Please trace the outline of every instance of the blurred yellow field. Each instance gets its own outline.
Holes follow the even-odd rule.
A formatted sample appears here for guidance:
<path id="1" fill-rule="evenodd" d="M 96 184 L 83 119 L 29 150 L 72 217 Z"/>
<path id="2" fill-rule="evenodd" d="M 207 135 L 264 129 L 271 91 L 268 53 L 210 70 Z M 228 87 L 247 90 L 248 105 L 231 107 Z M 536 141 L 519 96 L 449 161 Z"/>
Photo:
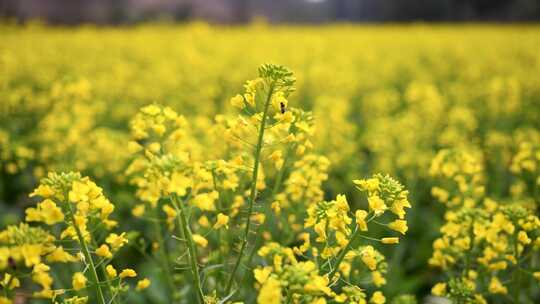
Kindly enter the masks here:
<path id="1" fill-rule="evenodd" d="M 151 303 L 419 303 L 449 299 L 455 303 L 535 303 L 540 301 L 540 221 L 537 217 L 540 191 L 540 29 L 538 25 L 453 24 L 274 26 L 260 22 L 247 26 L 213 26 L 201 22 L 182 25 L 154 24 L 120 27 L 55 27 L 32 23 L 23 26 L 0 24 L 0 275 L 0 303 Z"/>

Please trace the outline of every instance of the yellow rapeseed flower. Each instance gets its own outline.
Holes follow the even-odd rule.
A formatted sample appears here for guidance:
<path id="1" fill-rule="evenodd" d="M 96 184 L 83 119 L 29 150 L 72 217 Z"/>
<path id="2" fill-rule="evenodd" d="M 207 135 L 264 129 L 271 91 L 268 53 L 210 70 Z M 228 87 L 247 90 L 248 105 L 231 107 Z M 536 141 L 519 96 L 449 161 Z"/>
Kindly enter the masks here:
<path id="1" fill-rule="evenodd" d="M 434 295 L 439 296 L 443 296 L 446 294 L 446 290 L 447 286 L 446 283 L 438 283 L 432 287 L 431 292 Z"/>
<path id="2" fill-rule="evenodd" d="M 219 213 L 217 216 L 216 222 L 213 227 L 214 229 L 218 229 L 222 227 L 228 228 L 229 217 L 228 216 L 223 214 L 224 213 Z"/>
<path id="3" fill-rule="evenodd" d="M 145 278 L 143 279 L 138 281 L 136 286 L 136 290 L 140 291 L 145 289 L 149 287 L 151 285 L 151 281 L 147 278 Z"/>
<path id="4" fill-rule="evenodd" d="M 382 293 L 383 292 L 377 291 L 375 292 L 374 292 L 370 300 L 370 303 L 377 304 L 384 304 L 386 301 L 386 299 Z"/>
<path id="5" fill-rule="evenodd" d="M 379 196 L 376 195 L 368 197 L 368 202 L 370 210 L 374 212 L 376 215 L 380 215 L 384 213 L 387 209 L 388 208 L 385 203 Z"/>
<path id="6" fill-rule="evenodd" d="M 128 278 L 132 278 L 137 276 L 137 273 L 132 269 L 127 268 L 127 269 L 122 270 L 119 275 L 120 278 L 122 279 L 128 277 Z"/>
<path id="7" fill-rule="evenodd" d="M 105 244 L 102 244 L 99 248 L 95 250 L 96 255 L 107 258 L 111 258 L 112 256 L 112 254 L 109 248 L 110 247 Z"/>
<path id="8" fill-rule="evenodd" d="M 72 280 L 72 285 L 74 290 L 80 290 L 86 287 L 86 284 L 87 280 L 83 273 L 79 272 L 77 272 L 73 275 Z"/>
<path id="9" fill-rule="evenodd" d="M 381 240 L 383 244 L 398 244 L 399 242 L 399 238 L 395 237 L 389 237 L 385 238 L 382 238 Z"/>
<path id="10" fill-rule="evenodd" d="M 208 240 L 202 236 L 198 234 L 193 234 L 192 237 L 193 241 L 198 245 L 204 248 L 208 245 Z"/>
<path id="11" fill-rule="evenodd" d="M 107 276 L 110 278 L 115 278 L 117 276 L 117 272 L 115 268 L 111 265 L 107 265 L 106 268 Z"/>
<path id="12" fill-rule="evenodd" d="M 407 231 L 408 230 L 407 223 L 405 220 L 396 220 L 388 224 L 388 227 L 393 230 L 400 232 L 401 234 L 405 234 Z"/>
<path id="13" fill-rule="evenodd" d="M 508 292 L 507 288 L 501 283 L 497 277 L 492 277 L 490 281 L 488 289 L 490 293 L 495 294 L 507 294 Z"/>

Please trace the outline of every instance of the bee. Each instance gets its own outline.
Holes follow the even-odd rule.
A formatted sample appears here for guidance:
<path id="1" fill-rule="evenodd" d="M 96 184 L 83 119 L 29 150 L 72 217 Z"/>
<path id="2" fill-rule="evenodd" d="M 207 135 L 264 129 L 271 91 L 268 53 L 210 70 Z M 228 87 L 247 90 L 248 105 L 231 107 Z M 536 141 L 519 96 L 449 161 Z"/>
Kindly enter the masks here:
<path id="1" fill-rule="evenodd" d="M 281 114 L 284 114 L 286 112 L 286 108 L 284 102 L 280 102 L 280 106 Z"/>

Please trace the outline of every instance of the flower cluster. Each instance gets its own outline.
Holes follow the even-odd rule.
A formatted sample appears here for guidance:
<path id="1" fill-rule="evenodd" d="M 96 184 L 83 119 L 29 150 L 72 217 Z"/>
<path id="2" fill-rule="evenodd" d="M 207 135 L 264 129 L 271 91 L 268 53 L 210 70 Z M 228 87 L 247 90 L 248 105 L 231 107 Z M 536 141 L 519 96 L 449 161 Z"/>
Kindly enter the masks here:
<path id="1" fill-rule="evenodd" d="M 455 183 L 445 183 L 446 189 L 434 187 L 431 192 L 439 201 L 450 202 L 444 217 L 446 221 L 440 230 L 442 236 L 433 242 L 433 254 L 429 262 L 432 266 L 442 269 L 448 276 L 447 282 L 438 283 L 432 288 L 432 293 L 439 296 L 444 296 L 461 303 L 487 303 L 488 299 L 493 299 L 511 294 L 518 303 L 523 292 L 519 288 L 511 290 L 512 284 L 521 284 L 518 282 L 533 279 L 535 273 L 524 272 L 532 256 L 536 254 L 540 244 L 540 221 L 535 212 L 519 201 L 506 200 L 498 201 L 486 196 L 482 179 L 473 177 L 484 175 L 480 160 L 461 150 L 443 151 L 434 159 L 433 168 L 439 168 L 442 173 L 445 166 L 452 168 L 445 171 L 454 173 L 442 174 Z M 448 159 L 447 155 L 453 155 L 461 165 L 458 170 L 455 162 L 441 161 L 441 159 Z"/>
<path id="2" fill-rule="evenodd" d="M 125 233 L 118 234 L 112 231 L 118 223 L 110 218 L 115 206 L 103 195 L 103 190 L 87 177 L 83 177 L 78 173 L 71 172 L 58 174 L 51 172 L 29 196 L 42 199 L 36 206 L 26 209 L 26 223 L 22 223 L 18 226 L 10 226 L 0 233 L 0 269 L 4 274 L 6 295 L 12 296 L 17 294 L 16 288 L 27 288 L 27 284 L 22 282 L 28 278 L 42 288 L 38 291 L 34 291 L 31 297 L 42 298 L 62 299 L 67 303 L 105 303 L 119 299 L 130 289 L 125 279 L 136 277 L 136 272 L 131 269 L 124 269 L 118 274 L 112 263 L 115 255 L 129 241 Z M 71 287 L 63 286 L 61 281 L 56 283 L 51 274 L 62 269 L 59 264 L 74 264 L 73 269 L 78 269 L 72 276 Z M 140 281 L 139 285 L 148 285 L 150 281 Z M 41 226 L 30 226 L 29 223 L 41 223 Z M 4 303 L 10 303 L 9 299 L 5 298 Z"/>
<path id="3" fill-rule="evenodd" d="M 325 303 L 329 299 L 341 303 L 367 303 L 368 297 L 364 289 L 358 286 L 359 282 L 365 282 L 367 278 L 376 288 L 386 284 L 385 274 L 388 268 L 384 256 L 371 245 L 359 245 L 359 239 L 386 244 L 395 244 L 399 242 L 399 237 L 385 237 L 378 239 L 367 235 L 369 224 L 377 224 L 405 235 L 408 228 L 405 219 L 405 208 L 411 207 L 407 198 L 408 192 L 397 181 L 386 175 L 376 174 L 372 178 L 354 181 L 359 190 L 366 193 L 369 206 L 367 211 L 360 208 L 353 213 L 345 195 L 338 195 L 335 200 L 313 203 L 308 206 L 304 227 L 308 229 L 313 229 L 314 235 L 308 232 L 301 233 L 298 237 L 302 244 L 291 248 L 282 246 L 278 243 L 270 243 L 262 247 L 257 253 L 272 266 L 259 267 L 254 270 L 255 277 L 260 286 L 259 303 L 280 303 L 281 299 L 295 303 Z M 385 298 L 381 291 L 374 291 L 368 301 L 375 304 L 385 303 Z M 388 223 L 381 222 L 387 210 L 398 217 L 393 221 Z"/>
<path id="4" fill-rule="evenodd" d="M 451 208 L 458 208 L 462 206 L 471 207 L 475 205 L 479 198 L 483 197 L 485 191 L 484 182 L 482 161 L 478 153 L 471 152 L 460 149 L 448 150 L 442 150 L 436 155 L 431 164 L 430 169 L 430 174 L 435 178 L 439 178 L 443 187 L 435 186 L 431 188 L 431 194 L 440 202 Z"/>

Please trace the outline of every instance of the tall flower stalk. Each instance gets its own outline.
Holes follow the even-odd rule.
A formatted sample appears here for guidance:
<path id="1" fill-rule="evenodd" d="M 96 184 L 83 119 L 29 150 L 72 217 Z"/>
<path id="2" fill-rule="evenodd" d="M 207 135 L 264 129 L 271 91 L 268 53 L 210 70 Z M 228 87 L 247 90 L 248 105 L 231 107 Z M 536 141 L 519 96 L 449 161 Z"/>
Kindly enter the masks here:
<path id="1" fill-rule="evenodd" d="M 226 287 L 226 295 L 230 292 L 234 278 L 243 257 L 243 254 L 246 248 L 251 227 L 251 218 L 253 210 L 253 206 L 257 196 L 257 183 L 259 168 L 261 150 L 262 150 L 264 134 L 266 123 L 268 109 L 275 85 L 272 83 L 265 102 L 262 120 L 260 125 L 257 143 L 254 154 L 254 166 L 252 174 L 252 180 L 250 194 L 248 204 L 248 211 L 246 217 L 246 224 L 239 254 L 235 263 Z"/>
<path id="2" fill-rule="evenodd" d="M 32 297 L 50 299 L 67 303 L 86 303 L 91 299 L 92 303 L 105 304 L 117 303 L 117 296 L 130 290 L 129 283 L 122 279 L 136 277 L 137 273 L 132 269 L 123 269 L 118 275 L 112 264 L 115 255 L 128 241 L 124 233 L 117 234 L 111 231 L 118 223 L 109 218 L 115 207 L 103 194 L 103 190 L 87 177 L 83 177 L 78 173 L 71 172 L 67 173 L 49 173 L 47 177 L 42 179 L 39 186 L 30 196 L 42 198 L 41 202 L 32 207 L 26 209 L 26 222 L 39 225 L 33 227 L 25 223 L 17 227 L 11 226 L 5 231 L 0 232 L 0 241 L 9 245 L 10 258 L 13 262 L 15 272 L 5 275 L 4 281 L 11 283 L 5 289 L 9 291 L 22 286 L 20 280 L 31 281 L 41 286 L 41 290 L 34 292 Z M 56 278 L 50 274 L 57 263 L 74 263 L 80 271 L 72 273 L 71 288 L 53 289 Z M 146 279 L 136 285 L 138 291 L 150 286 L 150 281 Z M 25 268 L 31 268 L 31 276 L 26 275 L 21 272 Z M 4 300 L 11 295 L 6 292 L 4 299 L 0 299 L 0 303 L 12 303 Z M 69 274 L 71 267 L 61 267 L 62 272 Z M 13 254 L 21 251 L 23 254 Z M 71 253 L 78 253 L 78 257 Z M 64 250 L 66 244 L 70 245 Z"/>
<path id="3" fill-rule="evenodd" d="M 248 83 L 246 86 L 247 93 L 243 96 L 238 96 L 236 101 L 240 108 L 245 109 L 245 106 L 253 105 L 255 110 L 260 109 L 257 104 L 258 86 L 262 83 L 262 90 L 265 94 L 262 106 L 262 113 L 258 130 L 257 141 L 253 155 L 254 162 L 252 174 L 250 192 L 245 226 L 239 252 L 230 275 L 224 294 L 230 294 L 236 274 L 244 256 L 244 253 L 248 243 L 248 239 L 252 224 L 253 207 L 257 197 L 257 183 L 259 175 L 259 167 L 261 159 L 261 154 L 264 143 L 264 138 L 270 106 L 273 100 L 273 97 L 276 92 L 280 92 L 281 96 L 286 96 L 295 89 L 293 85 L 295 81 L 292 72 L 281 66 L 268 64 L 259 67 L 259 78 L 254 81 Z M 233 99 L 233 105 L 236 100 Z"/>
<path id="4" fill-rule="evenodd" d="M 75 229 L 77 236 L 78 241 L 86 262 L 87 261 L 92 278 L 93 282 L 93 286 L 95 291 L 98 303 L 103 304 L 107 303 L 105 299 L 103 291 L 101 287 L 99 277 L 96 270 L 96 267 L 83 235 L 77 224 L 75 217 L 74 217 L 72 208 L 70 203 L 68 201 L 67 205 L 69 206 L 69 216 L 72 223 L 72 227 Z"/>
<path id="5" fill-rule="evenodd" d="M 187 246 L 189 257 L 189 261 L 190 267 L 194 282 L 197 295 L 198 303 L 203 304 L 204 302 L 204 293 L 201 285 L 199 268 L 197 260 L 197 252 L 196 247 L 194 243 L 192 234 L 186 214 L 185 206 L 183 206 L 183 202 L 179 202 L 177 196 L 173 194 L 171 197 L 171 201 L 177 213 L 179 214 L 178 219 L 178 223 L 182 230 L 182 233 Z"/>

